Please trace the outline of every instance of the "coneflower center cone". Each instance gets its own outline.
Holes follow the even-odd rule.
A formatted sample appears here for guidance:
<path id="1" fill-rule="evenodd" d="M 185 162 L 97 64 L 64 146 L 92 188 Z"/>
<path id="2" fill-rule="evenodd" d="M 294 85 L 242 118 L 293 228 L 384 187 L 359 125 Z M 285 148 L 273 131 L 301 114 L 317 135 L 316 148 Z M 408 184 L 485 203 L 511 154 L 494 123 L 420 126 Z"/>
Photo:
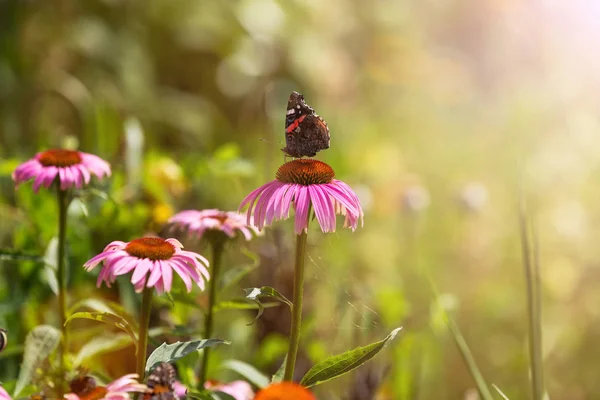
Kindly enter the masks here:
<path id="1" fill-rule="evenodd" d="M 335 176 L 334 170 L 327 164 L 321 161 L 310 159 L 297 159 L 281 165 L 276 174 L 276 179 L 283 183 L 288 183 L 304 185 L 304 186 L 320 184 L 326 184 L 331 183 Z"/>
<path id="2" fill-rule="evenodd" d="M 78 164 L 82 162 L 79 152 L 71 150 L 55 149 L 52 150 L 48 150 L 42 153 L 38 156 L 38 160 L 41 164 L 45 166 L 66 167 Z"/>
<path id="3" fill-rule="evenodd" d="M 175 254 L 175 250 L 174 246 L 165 240 L 160 238 L 149 237 L 132 240 L 125 248 L 125 251 L 132 256 L 140 258 L 147 258 L 154 261 L 161 260 L 168 260 Z"/>

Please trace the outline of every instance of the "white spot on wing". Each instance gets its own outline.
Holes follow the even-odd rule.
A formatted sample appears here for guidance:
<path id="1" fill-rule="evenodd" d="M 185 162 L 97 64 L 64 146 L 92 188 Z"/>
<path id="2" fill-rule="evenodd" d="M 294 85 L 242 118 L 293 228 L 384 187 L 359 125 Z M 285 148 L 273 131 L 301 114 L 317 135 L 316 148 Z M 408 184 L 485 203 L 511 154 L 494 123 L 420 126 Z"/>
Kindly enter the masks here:
<path id="1" fill-rule="evenodd" d="M 286 115 L 288 115 L 295 114 L 295 110 L 293 109 L 288 109 L 286 113 Z"/>

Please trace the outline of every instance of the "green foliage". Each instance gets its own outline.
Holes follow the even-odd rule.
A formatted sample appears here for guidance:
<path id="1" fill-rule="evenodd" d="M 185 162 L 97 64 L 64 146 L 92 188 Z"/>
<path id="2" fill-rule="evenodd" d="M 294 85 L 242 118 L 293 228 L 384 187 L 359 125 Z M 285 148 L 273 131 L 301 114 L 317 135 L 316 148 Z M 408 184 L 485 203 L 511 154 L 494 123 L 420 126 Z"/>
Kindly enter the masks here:
<path id="1" fill-rule="evenodd" d="M 288 305 L 291 309 L 293 305 L 292 302 L 278 292 L 278 291 L 271 287 L 264 286 L 260 288 L 250 288 L 244 289 L 246 295 L 246 299 L 255 303 L 258 307 L 258 312 L 255 318 L 251 324 L 253 324 L 261 317 L 264 312 L 265 305 L 259 299 L 264 297 L 273 299 Z"/>
<path id="2" fill-rule="evenodd" d="M 222 364 L 222 368 L 227 369 L 234 371 L 259 388 L 263 388 L 269 385 L 270 381 L 268 377 L 249 364 L 238 360 L 230 359 Z"/>
<path id="3" fill-rule="evenodd" d="M 387 345 L 389 341 L 393 340 L 398 333 L 403 328 L 397 328 L 390 333 L 387 337 L 382 340 L 363 347 L 359 347 L 345 352 L 341 354 L 330 357 L 314 365 L 305 375 L 300 382 L 303 386 L 310 387 L 326 382 L 345 374 L 357 368 L 374 357 Z"/>
<path id="4" fill-rule="evenodd" d="M 146 373 L 150 372 L 154 367 L 162 362 L 173 362 L 189 354 L 198 350 L 223 344 L 230 344 L 230 342 L 219 339 L 205 339 L 201 340 L 186 342 L 178 342 L 171 344 L 163 343 L 148 357 L 146 365 Z"/>
<path id="5" fill-rule="evenodd" d="M 34 328 L 27 336 L 25 340 L 25 346 L 23 362 L 13 395 L 15 397 L 19 396 L 23 390 L 32 380 L 35 370 L 41 362 L 48 358 L 58 345 L 61 338 L 60 331 L 51 326 L 45 325 L 41 325 Z"/>

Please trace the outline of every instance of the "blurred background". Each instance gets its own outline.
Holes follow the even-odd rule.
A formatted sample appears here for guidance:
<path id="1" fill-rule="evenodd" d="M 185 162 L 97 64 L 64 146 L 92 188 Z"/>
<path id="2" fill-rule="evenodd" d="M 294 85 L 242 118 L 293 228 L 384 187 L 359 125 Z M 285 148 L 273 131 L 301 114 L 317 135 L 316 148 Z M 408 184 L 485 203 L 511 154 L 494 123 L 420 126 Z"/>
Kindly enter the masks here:
<path id="1" fill-rule="evenodd" d="M 0 326 L 9 329 L 10 346 L 0 356 L 0 381 L 16 378 L 25 334 L 39 323 L 55 323 L 51 266 L 56 225 L 55 201 L 47 190 L 34 195 L 29 184 L 15 190 L 10 175 L 16 166 L 43 149 L 73 147 L 101 156 L 113 165 L 113 178 L 96 186 L 109 197 L 89 196 L 71 205 L 68 234 L 71 302 L 90 296 L 122 301 L 133 312 L 139 300 L 127 285 L 99 289 L 80 266 L 112 240 L 127 240 L 160 230 L 169 216 L 184 208 L 217 208 L 235 210 L 248 192 L 272 179 L 283 158 L 285 109 L 290 91 L 298 90 L 331 127 L 331 148 L 317 155 L 359 193 L 365 212 L 365 226 L 354 233 L 344 229 L 325 235 L 313 228 L 309 235 L 308 294 L 299 375 L 327 355 L 383 338 L 392 329 L 403 325 L 403 334 L 374 360 L 341 380 L 321 385 L 316 392 L 321 399 L 432 399 L 474 398 L 474 385 L 440 314 L 440 306 L 451 309 L 486 379 L 498 385 L 511 399 L 529 398 L 524 272 L 520 260 L 517 207 L 520 186 L 527 197 L 538 232 L 542 270 L 544 354 L 548 390 L 552 399 L 587 399 L 599 396 L 600 291 L 594 286 L 600 276 L 599 229 L 600 127 L 600 4 L 592 0 L 566 2 L 501 0 L 329 0 L 85 0 L 0 0 Z M 218 334 L 234 343 L 218 352 L 222 359 L 237 357 L 273 374 L 282 359 L 289 322 L 281 309 L 270 310 L 252 327 L 253 312 L 228 311 Z M 261 263 L 230 295 L 242 297 L 241 287 L 271 285 L 290 297 L 293 241 L 291 220 L 278 223 L 261 238 L 232 246 L 226 258 L 231 265 L 249 262 L 248 254 L 257 254 Z M 194 336 L 200 328 L 197 309 L 165 301 L 152 322 Z M 121 344 L 118 363 L 113 349 L 87 361 L 91 368 L 114 377 L 134 369 L 133 347 Z M 74 352 L 106 326 L 75 323 Z M 442 295 L 435 299 L 427 277 L 429 273 Z M 214 366 L 215 378 L 231 378 Z M 184 340 L 173 333 L 167 340 Z"/>

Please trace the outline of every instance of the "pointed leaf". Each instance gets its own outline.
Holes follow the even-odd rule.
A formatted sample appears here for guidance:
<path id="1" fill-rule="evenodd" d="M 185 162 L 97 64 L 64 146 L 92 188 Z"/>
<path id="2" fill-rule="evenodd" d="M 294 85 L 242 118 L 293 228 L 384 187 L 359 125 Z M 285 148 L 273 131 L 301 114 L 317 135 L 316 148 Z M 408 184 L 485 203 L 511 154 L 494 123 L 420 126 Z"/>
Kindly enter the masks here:
<path id="1" fill-rule="evenodd" d="M 90 298 L 79 301 L 69 309 L 69 315 L 80 309 L 88 308 L 93 311 L 113 314 L 125 320 L 131 326 L 134 331 L 138 332 L 138 325 L 135 317 L 131 314 L 119 303 L 103 299 Z"/>
<path id="2" fill-rule="evenodd" d="M 372 358 L 383 349 L 388 342 L 393 339 L 402 328 L 397 328 L 390 333 L 386 338 L 382 340 L 363 347 L 356 348 L 335 356 L 330 357 L 323 361 L 318 363 L 311 368 L 302 379 L 301 384 L 306 387 L 311 387 L 338 377 L 353 370 Z"/>
<path id="3" fill-rule="evenodd" d="M 36 327 L 26 336 L 25 345 L 24 357 L 13 397 L 17 397 L 21 392 L 30 382 L 37 366 L 51 354 L 58 345 L 61 339 L 61 335 L 60 331 L 53 327 L 48 325 L 41 325 Z"/>
<path id="4" fill-rule="evenodd" d="M 236 372 L 244 377 L 251 383 L 260 388 L 263 388 L 269 385 L 269 381 L 268 377 L 251 365 L 241 361 L 237 360 L 228 360 L 222 364 L 222 368 L 229 369 Z"/>
<path id="5" fill-rule="evenodd" d="M 120 333 L 112 333 L 108 335 L 96 337 L 84 344 L 78 353 L 73 364 L 79 365 L 93 357 L 106 353 L 119 350 L 127 347 L 131 345 L 131 339 L 128 334 Z M 151 338 L 169 333 L 174 334 L 173 330 L 161 327 L 149 329 L 149 337 Z"/>
<path id="6" fill-rule="evenodd" d="M 281 365 L 274 375 L 272 376 L 271 383 L 278 383 L 282 381 L 284 376 L 285 371 L 285 367 L 287 360 L 287 353 Z"/>
<path id="7" fill-rule="evenodd" d="M 186 394 L 186 398 L 196 400 L 213 400 L 213 398 L 211 394 L 211 392 L 207 391 L 198 392 L 196 391 L 192 391 L 188 390 Z"/>
<path id="8" fill-rule="evenodd" d="M 69 323 L 75 319 L 89 319 L 98 321 L 106 323 L 114 326 L 124 331 L 130 336 L 136 347 L 136 354 L 137 352 L 137 345 L 138 341 L 136 332 L 132 328 L 130 324 L 123 318 L 114 314 L 106 312 L 76 312 L 68 317 L 66 321 L 65 320 L 65 325 Z"/>
<path id="9" fill-rule="evenodd" d="M 164 343 L 157 348 L 149 357 L 146 364 L 146 374 L 155 367 L 162 362 L 173 362 L 193 352 L 204 348 L 211 347 L 222 344 L 230 344 L 230 342 L 219 339 L 206 339 L 187 342 L 178 342 L 171 344 Z"/>
<path id="10" fill-rule="evenodd" d="M 264 286 L 260 288 L 250 288 L 244 289 L 246 295 L 246 299 L 255 302 L 258 306 L 258 311 L 257 315 L 253 321 L 249 325 L 254 324 L 262 315 L 264 311 L 264 306 L 260 299 L 262 297 L 267 297 L 279 301 L 288 305 L 291 309 L 293 305 L 292 302 L 273 288 L 268 286 Z"/>
<path id="11" fill-rule="evenodd" d="M 212 399 L 217 400 L 235 400 L 237 399 L 229 394 L 223 392 L 217 391 L 218 392 L 213 392 L 211 393 Z"/>

